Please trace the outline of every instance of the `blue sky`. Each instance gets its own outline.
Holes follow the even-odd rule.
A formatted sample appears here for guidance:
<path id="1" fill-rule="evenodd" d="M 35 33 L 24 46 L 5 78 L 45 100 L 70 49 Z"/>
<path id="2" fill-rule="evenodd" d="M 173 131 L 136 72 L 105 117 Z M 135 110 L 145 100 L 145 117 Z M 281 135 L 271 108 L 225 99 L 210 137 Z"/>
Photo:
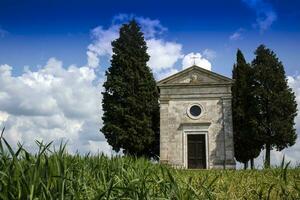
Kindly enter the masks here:
<path id="1" fill-rule="evenodd" d="M 279 0 L 267 0 L 189 1 L 160 1 L 156 0 L 148 1 L 97 1 L 87 0 L 83 1 L 33 0 L 0 0 L 0 120 L 7 128 L 7 133 L 11 142 L 22 141 L 30 148 L 34 147 L 33 137 L 47 141 L 63 139 L 69 141 L 71 151 L 102 151 L 110 153 L 111 151 L 104 138 L 98 131 L 102 124 L 100 118 L 102 110 L 94 110 L 100 105 L 102 84 L 105 77 L 103 75 L 108 66 L 111 53 L 110 42 L 118 36 L 117 31 L 120 25 L 133 17 L 140 23 L 144 32 L 151 58 L 148 64 L 152 69 L 157 80 L 191 65 L 191 55 L 197 56 L 196 62 L 200 66 L 230 77 L 237 49 L 240 48 L 249 62 L 254 58 L 253 52 L 258 45 L 263 44 L 275 51 L 285 67 L 290 85 L 297 95 L 298 104 L 300 104 L 300 77 L 299 73 L 300 37 L 300 1 L 294 0 L 283 1 Z M 298 139 L 296 146 L 285 152 L 293 162 L 300 160 L 300 143 Z M 296 121 L 296 127 L 300 133 L 300 117 Z"/>
<path id="2" fill-rule="evenodd" d="M 265 1 L 266 8 L 251 7 L 251 2 L 261 2 L 256 0 L 243 1 L 239 0 L 233 1 L 118 1 L 59 1 L 55 0 L 49 1 L 23 1 L 1 0 L 0 5 L 0 27 L 7 32 L 0 40 L 0 63 L 6 63 L 22 69 L 25 64 L 34 67 L 46 62 L 48 58 L 54 56 L 64 61 L 67 65 L 72 64 L 82 65 L 85 61 L 85 50 L 90 41 L 90 30 L 100 25 L 106 27 L 110 26 L 112 18 L 121 13 L 132 14 L 158 20 L 169 30 L 161 37 L 183 44 L 183 53 L 200 52 L 207 48 L 216 52 L 216 58 L 212 60 L 213 70 L 229 76 L 237 48 L 241 48 L 250 62 L 253 57 L 253 52 L 259 44 L 264 43 L 276 52 L 285 65 L 288 74 L 294 74 L 300 66 L 296 58 L 300 51 L 300 23 L 296 22 L 300 20 L 300 1 Z M 256 27 L 257 13 L 259 9 L 272 10 L 276 15 L 276 19 L 262 32 Z M 228 38 L 240 29 L 242 39 L 233 42 Z"/>

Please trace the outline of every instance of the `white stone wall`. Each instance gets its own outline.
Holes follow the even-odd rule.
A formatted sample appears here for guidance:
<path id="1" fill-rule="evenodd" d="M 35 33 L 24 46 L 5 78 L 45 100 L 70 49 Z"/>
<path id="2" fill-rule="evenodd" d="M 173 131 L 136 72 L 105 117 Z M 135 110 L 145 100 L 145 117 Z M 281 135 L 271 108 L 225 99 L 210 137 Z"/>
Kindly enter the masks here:
<path id="1" fill-rule="evenodd" d="M 207 131 L 208 168 L 223 168 L 226 163 L 226 168 L 235 168 L 235 165 L 233 155 L 233 147 L 231 101 L 230 85 L 221 85 L 209 87 L 193 86 L 169 86 L 165 87 L 160 87 L 160 158 L 161 162 L 165 162 L 178 167 L 186 167 L 185 160 L 186 153 L 184 150 L 186 149 L 184 141 L 184 131 L 195 128 L 195 130 Z M 200 104 L 203 108 L 201 116 L 199 119 L 191 119 L 187 114 L 187 108 L 194 103 Z"/>

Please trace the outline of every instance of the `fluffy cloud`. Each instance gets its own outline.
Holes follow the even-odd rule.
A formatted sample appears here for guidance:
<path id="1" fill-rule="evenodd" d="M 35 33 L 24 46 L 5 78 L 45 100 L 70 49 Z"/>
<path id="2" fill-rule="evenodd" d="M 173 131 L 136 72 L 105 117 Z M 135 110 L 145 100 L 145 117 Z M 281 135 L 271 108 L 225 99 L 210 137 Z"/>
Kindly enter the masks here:
<path id="1" fill-rule="evenodd" d="M 0 125 L 6 127 L 5 136 L 12 144 L 22 143 L 33 152 L 36 148 L 35 140 L 41 140 L 45 142 L 53 141 L 56 146 L 63 140 L 68 142 L 68 150 L 73 153 L 78 150 L 81 154 L 90 151 L 94 153 L 101 151 L 110 154 L 114 153 L 99 130 L 102 125 L 101 119 L 102 111 L 99 105 L 101 104 L 102 77 L 97 77 L 96 73 L 99 69 L 101 59 L 110 59 L 112 52 L 111 41 L 115 40 L 119 35 L 118 31 L 121 24 L 128 21 L 132 17 L 123 14 L 115 17 L 111 26 L 107 28 L 100 26 L 94 28 L 91 32 L 92 43 L 87 47 L 87 64 L 81 67 L 73 66 L 63 66 L 63 62 L 51 57 L 45 66 L 41 67 L 36 71 L 31 71 L 28 66 L 20 76 L 12 76 L 13 67 L 6 65 L 0 65 Z M 141 24 L 142 30 L 145 34 L 146 41 L 149 47 L 148 52 L 151 58 L 148 64 L 152 67 L 157 77 L 161 77 L 177 71 L 173 66 L 181 56 L 182 45 L 156 38 L 166 30 L 158 20 L 152 20 L 148 18 L 136 17 L 135 19 Z"/>
<path id="2" fill-rule="evenodd" d="M 112 55 L 112 51 L 111 42 L 116 39 L 117 39 L 119 35 L 118 31 L 119 27 L 118 25 L 113 25 L 107 29 L 105 29 L 101 26 L 99 26 L 95 28 L 91 31 L 92 42 L 88 47 L 87 56 L 88 62 L 88 66 L 95 68 L 99 66 L 101 56 L 110 56 Z"/>
<path id="3" fill-rule="evenodd" d="M 0 124 L 2 124 L 2 122 L 6 121 L 8 117 L 8 114 L 5 112 L 0 111 Z"/>
<path id="4" fill-rule="evenodd" d="M 150 61 L 149 59 L 148 66 L 152 68 L 153 72 L 157 74 L 165 70 L 169 71 L 171 68 L 171 71 L 175 69 L 172 69 L 174 65 L 179 59 L 183 57 L 182 52 L 181 54 L 182 49 L 182 45 L 172 42 L 167 42 L 160 39 L 153 39 L 146 40 L 148 48 L 148 51 L 147 51 L 150 56 Z"/>
<path id="5" fill-rule="evenodd" d="M 261 33 L 262 33 L 268 29 L 273 23 L 273 22 L 277 20 L 277 15 L 272 6 L 270 3 L 263 0 L 243 0 L 248 6 L 256 12 L 256 20 L 255 27 L 258 27 Z"/>
<path id="6" fill-rule="evenodd" d="M 88 151 L 97 152 L 98 150 L 110 154 L 111 152 L 110 148 L 102 134 L 98 133 L 101 125 L 101 110 L 99 106 L 101 100 L 100 87 L 101 79 L 97 78 L 93 68 L 71 66 L 64 68 L 62 62 L 54 58 L 50 58 L 45 66 L 36 71 L 27 70 L 22 74 L 18 76 L 12 76 L 13 67 L 6 65 L 0 65 L 0 121 L 6 128 L 5 136 L 12 144 L 16 144 L 18 141 L 22 143 L 28 148 L 32 150 L 36 149 L 35 140 L 41 140 L 45 142 L 54 141 L 56 145 L 63 140 L 68 143 L 68 150 L 73 153 L 78 150 L 83 153 Z"/>
<path id="7" fill-rule="evenodd" d="M 117 25 L 119 26 L 133 19 L 135 19 L 141 26 L 142 32 L 143 32 L 146 39 L 151 38 L 158 37 L 156 36 L 160 35 L 166 31 L 167 31 L 167 28 L 162 25 L 160 21 L 156 19 L 152 19 L 140 16 L 137 16 L 133 14 L 127 14 L 121 13 L 121 14 L 114 16 L 112 22 L 113 25 Z"/>
<path id="8" fill-rule="evenodd" d="M 154 20 L 147 18 L 132 15 L 124 14 L 119 14 L 113 18 L 111 26 L 106 29 L 101 26 L 97 27 L 91 31 L 91 35 L 93 40 L 91 44 L 88 47 L 87 56 L 88 62 L 87 66 L 94 67 L 92 68 L 98 67 L 101 59 L 106 57 L 106 59 L 111 57 L 112 53 L 112 49 L 111 42 L 112 41 L 118 38 L 119 34 L 118 32 L 121 25 L 125 23 L 134 18 L 140 25 L 145 37 L 148 48 L 147 52 L 150 56 L 150 59 L 148 63 L 149 66 L 153 71 L 156 78 L 162 77 L 166 73 L 171 71 L 175 71 L 174 64 L 183 57 L 182 52 L 182 45 L 175 42 L 167 41 L 158 37 L 168 29 L 162 26 L 159 20 Z"/>
<path id="9" fill-rule="evenodd" d="M 167 31 L 167 28 L 162 25 L 161 24 L 159 20 L 153 20 L 149 18 L 139 17 L 136 18 L 136 19 L 141 26 L 143 32 L 146 38 L 153 38 Z"/>
<path id="10" fill-rule="evenodd" d="M 190 67 L 195 64 L 196 65 L 205 69 L 210 70 L 211 70 L 211 63 L 199 53 L 193 53 L 193 52 L 184 56 L 183 60 L 182 61 L 182 65 L 183 69 Z"/>
<path id="11" fill-rule="evenodd" d="M 106 28 L 99 26 L 91 31 L 92 43 L 88 46 L 87 53 L 87 62 L 86 66 L 79 67 L 75 66 L 63 66 L 62 62 L 54 58 L 49 59 L 47 63 L 36 71 L 25 70 L 23 74 L 16 76 L 12 75 L 13 67 L 6 65 L 0 65 L 0 125 L 6 125 L 5 137 L 14 145 L 19 141 L 25 144 L 25 146 L 34 149 L 36 139 L 47 142 L 54 141 L 55 144 L 59 144 L 61 140 L 68 141 L 68 150 L 73 153 L 79 150 L 82 154 L 89 151 L 96 153 L 101 151 L 110 154 L 113 152 L 103 136 L 99 131 L 102 125 L 101 118 L 102 112 L 100 107 L 101 103 L 102 77 L 97 76 L 96 72 L 99 68 L 100 59 L 109 59 L 112 54 L 111 41 L 118 37 L 118 30 L 121 24 L 132 18 L 128 15 L 125 14 L 114 17 L 111 27 Z M 195 62 L 195 64 L 206 69 L 211 70 L 211 64 L 209 60 L 213 59 L 217 54 L 208 48 L 201 53 L 191 53 L 183 56 L 181 44 L 171 41 L 167 41 L 159 37 L 167 29 L 161 25 L 159 21 L 141 17 L 136 17 L 142 28 L 145 33 L 145 36 L 151 58 L 148 64 L 153 70 L 157 79 L 161 79 L 177 72 L 176 63 L 182 61 L 183 68 L 189 67 Z M 272 155 L 277 164 L 281 159 L 284 154 L 287 159 L 296 162 L 300 153 L 300 142 L 298 138 L 297 144 L 292 147 L 281 152 L 272 152 Z M 297 96 L 298 108 L 300 111 L 300 76 L 296 77 L 289 77 L 289 84 L 293 89 Z M 300 132 L 300 118 L 298 115 L 296 122 L 298 133 Z M 258 163 L 262 163 L 263 155 Z"/>

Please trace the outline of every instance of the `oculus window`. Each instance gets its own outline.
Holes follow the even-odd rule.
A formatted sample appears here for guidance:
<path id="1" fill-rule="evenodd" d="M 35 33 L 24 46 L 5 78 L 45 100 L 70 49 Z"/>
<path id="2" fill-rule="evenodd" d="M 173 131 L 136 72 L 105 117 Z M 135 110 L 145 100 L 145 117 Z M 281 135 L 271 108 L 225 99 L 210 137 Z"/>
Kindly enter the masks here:
<path id="1" fill-rule="evenodd" d="M 187 113 L 190 118 L 194 119 L 198 119 L 201 115 L 203 111 L 202 107 L 198 104 L 192 104 L 194 105 L 190 105 L 187 110 Z"/>

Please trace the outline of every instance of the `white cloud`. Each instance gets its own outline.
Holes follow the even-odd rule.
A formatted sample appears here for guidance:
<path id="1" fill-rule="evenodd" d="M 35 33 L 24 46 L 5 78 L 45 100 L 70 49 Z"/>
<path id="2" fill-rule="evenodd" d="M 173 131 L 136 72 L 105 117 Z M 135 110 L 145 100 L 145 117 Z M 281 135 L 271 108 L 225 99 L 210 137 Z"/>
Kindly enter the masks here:
<path id="1" fill-rule="evenodd" d="M 88 59 L 88 64 L 86 65 L 94 68 L 99 66 L 100 60 L 105 57 L 109 59 L 112 55 L 112 49 L 111 42 L 119 37 L 119 33 L 118 32 L 121 25 L 125 23 L 134 18 L 135 18 L 140 25 L 145 37 L 146 42 L 148 47 L 147 51 L 150 56 L 150 59 L 148 63 L 149 67 L 153 70 L 155 77 L 161 77 L 168 71 L 175 71 L 174 65 L 177 61 L 183 57 L 182 52 L 182 45 L 176 42 L 166 41 L 163 39 L 158 38 L 158 36 L 165 32 L 168 29 L 166 27 L 162 26 L 159 20 L 154 20 L 147 18 L 137 16 L 125 14 L 119 14 L 113 18 L 111 26 L 106 29 L 101 26 L 97 27 L 91 31 L 91 35 L 93 40 L 91 44 L 88 47 L 87 55 Z M 161 76 L 160 73 L 164 73 Z"/>
<path id="2" fill-rule="evenodd" d="M 231 35 L 230 35 L 229 39 L 233 41 L 242 40 L 243 38 L 242 33 L 243 35 L 244 29 L 241 28 L 239 29 Z"/>
<path id="3" fill-rule="evenodd" d="M 92 67 L 94 68 L 99 66 L 100 58 L 102 56 L 109 56 L 109 58 L 112 54 L 112 49 L 111 42 L 116 39 L 117 39 L 119 35 L 118 31 L 119 29 L 119 25 L 113 25 L 107 29 L 105 29 L 101 26 L 99 26 L 95 28 L 91 31 L 92 40 L 93 40 L 91 44 L 88 47 L 87 56 L 88 62 L 88 66 Z"/>
<path id="4" fill-rule="evenodd" d="M 90 151 L 94 152 L 103 151 L 108 154 L 112 153 L 111 147 L 107 144 L 103 134 L 98 131 L 102 125 L 101 119 L 102 111 L 100 107 L 101 101 L 102 79 L 96 76 L 95 72 L 102 59 L 110 59 L 112 52 L 111 42 L 117 38 L 119 34 L 118 31 L 122 20 L 129 20 L 129 15 L 121 15 L 113 19 L 113 24 L 107 28 L 100 26 L 94 28 L 91 32 L 92 42 L 87 49 L 87 65 L 82 67 L 73 66 L 65 67 L 62 62 L 54 58 L 50 58 L 45 66 L 41 66 L 35 71 L 31 71 L 28 66 L 24 68 L 24 73 L 18 76 L 12 76 L 13 67 L 6 65 L 0 65 L 0 124 L 6 127 L 5 137 L 14 145 L 19 141 L 32 151 L 36 148 L 35 140 L 42 140 L 46 142 L 54 141 L 55 147 L 61 140 L 68 141 L 68 151 L 75 153 L 77 150 L 82 153 Z M 181 56 L 181 45 L 173 42 L 169 42 L 155 37 L 166 30 L 158 20 L 151 20 L 147 18 L 137 17 L 137 19 L 145 33 L 146 41 L 149 45 L 149 49 L 151 57 L 150 64 L 158 77 L 177 71 L 173 66 Z"/>
<path id="5" fill-rule="evenodd" d="M 139 17 L 136 18 L 136 19 L 139 24 L 141 24 L 141 27 L 143 32 L 146 39 L 149 38 L 153 38 L 167 31 L 167 28 L 162 25 L 161 24 L 159 20 L 153 20 L 149 18 Z"/>
<path id="6" fill-rule="evenodd" d="M 8 114 L 6 112 L 0 111 L 0 128 L 2 124 L 2 123 L 7 120 L 8 116 Z"/>
<path id="7" fill-rule="evenodd" d="M 101 59 L 109 59 L 112 54 L 111 41 L 118 37 L 118 30 L 121 24 L 128 21 L 133 16 L 124 14 L 115 17 L 110 27 L 106 28 L 99 26 L 91 31 L 92 43 L 88 46 L 87 53 L 87 65 L 82 67 L 71 66 L 67 67 L 60 61 L 54 58 L 49 59 L 46 65 L 41 67 L 35 71 L 25 70 L 23 74 L 16 76 L 11 75 L 13 68 L 8 65 L 0 65 L 0 124 L 5 125 L 6 129 L 5 136 L 14 144 L 20 141 L 30 148 L 36 147 L 34 140 L 36 139 L 43 140 L 48 142 L 53 140 L 57 144 L 63 139 L 68 141 L 69 152 L 74 152 L 78 150 L 82 153 L 90 151 L 95 153 L 101 151 L 110 154 L 112 153 L 111 147 L 107 143 L 103 135 L 99 131 L 102 125 L 101 118 L 102 112 L 100 107 L 101 103 L 102 77 L 97 77 L 95 72 L 100 63 Z M 212 50 L 206 49 L 201 53 L 189 53 L 183 57 L 181 44 L 176 42 L 166 40 L 159 37 L 167 29 L 161 25 L 159 21 L 141 17 L 135 17 L 141 25 L 143 32 L 144 30 L 149 53 L 151 57 L 148 64 L 152 68 L 156 78 L 159 80 L 179 71 L 175 66 L 178 61 L 182 61 L 183 68 L 189 67 L 193 64 L 195 59 L 195 64 L 206 69 L 211 70 L 211 64 L 209 60 L 214 59 L 217 54 Z M 274 156 L 278 161 L 284 152 L 289 160 L 299 160 L 300 148 L 300 142 L 298 138 L 297 144 L 290 148 L 279 153 L 275 152 Z M 300 77 L 289 77 L 289 83 L 296 93 L 298 105 L 300 105 Z M 298 115 L 296 121 L 298 133 L 300 132 L 300 119 Z"/>
<path id="8" fill-rule="evenodd" d="M 262 33 L 268 29 L 277 18 L 277 14 L 273 11 L 268 11 L 264 12 L 261 12 L 265 14 L 265 16 L 263 17 L 258 17 L 257 20 L 257 25 L 259 26 L 261 33 Z"/>
<path id="9" fill-rule="evenodd" d="M 77 149 L 82 153 L 90 151 L 95 152 L 99 149 L 109 154 L 111 153 L 104 137 L 99 131 L 101 124 L 101 110 L 99 107 L 101 99 L 100 87 L 101 79 L 97 78 L 93 68 L 71 66 L 64 68 L 62 62 L 54 58 L 50 58 L 46 65 L 35 71 L 28 70 L 18 76 L 13 76 L 12 73 L 13 68 L 7 65 L 0 65 L 0 122 L 6 127 L 5 136 L 13 145 L 19 141 L 31 150 L 36 149 L 35 140 L 42 140 L 46 142 L 54 141 L 57 145 L 61 140 L 68 141 L 68 150 L 74 153 Z M 101 144 L 97 149 L 95 144 Z"/>
<path id="10" fill-rule="evenodd" d="M 103 135 L 99 131 L 102 125 L 101 119 L 102 111 L 100 107 L 101 101 L 102 79 L 96 76 L 95 72 L 102 59 L 110 59 L 112 52 L 111 42 L 119 37 L 118 31 L 121 24 L 131 19 L 129 15 L 119 15 L 114 18 L 111 26 L 107 28 L 100 26 L 94 28 L 91 32 L 92 43 L 87 47 L 87 62 L 86 66 L 80 67 L 74 66 L 64 67 L 62 62 L 54 58 L 50 58 L 45 66 L 41 66 L 37 71 L 30 71 L 29 67 L 24 68 L 24 73 L 18 76 L 12 76 L 13 67 L 6 65 L 0 65 L 0 123 L 6 127 L 5 137 L 13 144 L 17 144 L 18 141 L 25 144 L 26 147 L 32 150 L 36 147 L 35 140 L 42 140 L 46 142 L 54 141 L 55 146 L 62 140 L 68 141 L 68 150 L 74 153 L 77 149 L 82 153 L 89 151 L 96 152 L 99 150 L 109 154 L 113 153 L 110 146 L 107 143 Z M 146 41 L 149 46 L 148 50 L 151 57 L 149 64 L 158 77 L 177 71 L 173 66 L 181 56 L 182 45 L 176 43 L 163 40 L 155 37 L 168 30 L 161 25 L 159 21 L 141 17 L 135 17 L 140 24 L 145 34 Z"/>
<path id="11" fill-rule="evenodd" d="M 100 62 L 100 59 L 97 53 L 94 51 L 89 50 L 89 51 L 86 52 L 87 56 L 87 66 L 95 68 L 99 66 Z"/>
<path id="12" fill-rule="evenodd" d="M 174 42 L 167 42 L 163 40 L 159 39 L 153 39 L 146 40 L 148 48 L 148 51 L 147 51 L 150 56 L 150 59 L 148 63 L 149 67 L 151 67 L 154 73 L 159 73 L 163 70 L 173 68 L 174 64 L 181 58 L 183 57 L 182 52 L 182 45 Z"/>
<path id="13" fill-rule="evenodd" d="M 254 26 L 259 28 L 260 32 L 262 33 L 268 29 L 277 19 L 277 14 L 270 3 L 263 0 L 243 0 L 251 9 L 255 10 L 256 14 L 256 22 L 254 25 Z"/>
<path id="14" fill-rule="evenodd" d="M 144 37 L 147 39 L 156 37 L 167 31 L 167 28 L 162 25 L 160 21 L 156 19 L 152 19 L 140 16 L 137 16 L 133 14 L 126 14 L 122 13 L 113 17 L 112 23 L 113 25 L 117 25 L 119 26 L 133 19 L 134 19 L 138 22 L 141 27 L 143 34 L 144 32 Z"/>
<path id="15" fill-rule="evenodd" d="M 193 52 L 184 56 L 183 60 L 182 61 L 182 65 L 183 69 L 193 66 L 194 64 L 205 69 L 210 70 L 211 70 L 211 64 L 205 57 L 204 59 L 200 53 L 193 53 Z"/>
<path id="16" fill-rule="evenodd" d="M 215 51 L 210 49 L 206 49 L 202 52 L 203 56 L 204 57 L 208 59 L 208 60 L 212 60 L 216 58 L 217 55 Z"/>

